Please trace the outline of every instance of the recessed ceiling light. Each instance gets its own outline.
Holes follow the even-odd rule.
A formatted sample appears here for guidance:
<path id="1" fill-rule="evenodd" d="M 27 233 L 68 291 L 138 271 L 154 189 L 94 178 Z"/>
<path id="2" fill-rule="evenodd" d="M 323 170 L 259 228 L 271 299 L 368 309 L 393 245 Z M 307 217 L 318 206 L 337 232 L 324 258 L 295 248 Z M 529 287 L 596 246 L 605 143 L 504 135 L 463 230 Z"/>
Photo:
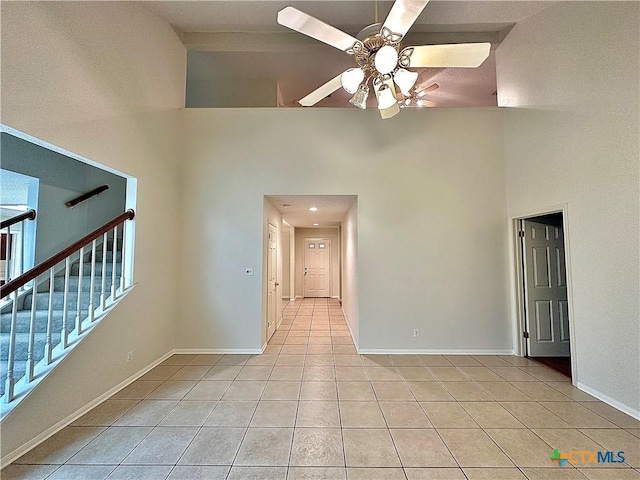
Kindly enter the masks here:
<path id="1" fill-rule="evenodd" d="M 319 226 L 319 223 L 313 223 L 313 226 Z"/>
<path id="2" fill-rule="evenodd" d="M 313 212 L 317 211 L 319 209 L 316 207 L 310 207 L 309 210 Z"/>

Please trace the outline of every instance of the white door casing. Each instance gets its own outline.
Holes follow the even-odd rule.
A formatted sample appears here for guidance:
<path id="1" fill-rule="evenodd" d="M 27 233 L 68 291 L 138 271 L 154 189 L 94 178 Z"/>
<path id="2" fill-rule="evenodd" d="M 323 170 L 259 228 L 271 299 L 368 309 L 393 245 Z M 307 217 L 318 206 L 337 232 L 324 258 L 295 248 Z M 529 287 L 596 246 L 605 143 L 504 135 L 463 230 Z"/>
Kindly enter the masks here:
<path id="1" fill-rule="evenodd" d="M 528 355 L 533 357 L 570 356 L 569 311 L 568 307 L 564 239 L 562 226 L 551 225 L 532 220 L 524 220 L 523 255 L 525 302 L 525 318 L 528 332 L 527 345 Z"/>
<path id="2" fill-rule="evenodd" d="M 331 276 L 331 239 L 315 239 L 305 238 L 303 243 L 304 247 L 303 288 L 303 297 L 331 297 L 331 292 L 330 282 Z"/>
<path id="3" fill-rule="evenodd" d="M 276 330 L 277 308 L 277 288 L 278 284 L 277 279 L 277 227 L 270 223 L 268 225 L 267 252 L 267 342 Z"/>

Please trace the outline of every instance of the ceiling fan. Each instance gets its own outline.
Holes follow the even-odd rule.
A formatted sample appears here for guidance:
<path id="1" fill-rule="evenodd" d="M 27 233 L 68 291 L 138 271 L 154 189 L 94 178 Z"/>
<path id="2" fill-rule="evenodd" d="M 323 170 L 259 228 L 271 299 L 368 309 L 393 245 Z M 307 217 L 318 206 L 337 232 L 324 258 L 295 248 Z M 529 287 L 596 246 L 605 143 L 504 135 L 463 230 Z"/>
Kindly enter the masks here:
<path id="1" fill-rule="evenodd" d="M 345 71 L 297 102 L 304 106 L 312 106 L 342 87 L 353 96 L 349 103 L 365 110 L 371 84 L 376 96 L 378 108 L 383 119 L 390 118 L 400 112 L 396 85 L 404 97 L 410 97 L 419 73 L 408 69 L 425 67 L 440 68 L 454 67 L 463 68 L 475 68 L 481 65 L 489 55 L 490 43 L 476 43 L 437 45 L 409 46 L 401 49 L 401 41 L 427 4 L 429 0 L 396 0 L 383 24 L 375 23 L 366 27 L 358 33 L 356 38 L 289 5 L 277 13 L 277 20 L 279 24 L 328 44 L 353 56 L 356 66 Z"/>
<path id="2" fill-rule="evenodd" d="M 400 108 L 415 107 L 435 107 L 436 103 L 425 98 L 427 94 L 432 92 L 438 89 L 439 85 L 436 83 L 434 83 L 423 89 L 414 87 L 404 97 L 400 102 Z"/>

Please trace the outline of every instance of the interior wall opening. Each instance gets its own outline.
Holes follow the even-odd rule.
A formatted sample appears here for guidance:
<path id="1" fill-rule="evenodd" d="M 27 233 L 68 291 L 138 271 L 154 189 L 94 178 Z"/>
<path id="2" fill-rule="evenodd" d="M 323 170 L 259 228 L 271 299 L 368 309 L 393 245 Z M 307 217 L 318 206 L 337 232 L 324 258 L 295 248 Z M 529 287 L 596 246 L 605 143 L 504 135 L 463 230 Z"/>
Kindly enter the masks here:
<path id="1" fill-rule="evenodd" d="M 332 299 L 342 304 L 344 297 L 345 272 L 350 277 L 346 281 L 351 285 L 355 284 L 355 254 L 354 223 L 354 204 L 357 196 L 349 195 L 265 195 L 264 202 L 265 241 L 263 246 L 264 262 L 263 294 L 264 302 L 264 343 L 268 341 L 283 321 L 283 312 L 290 302 L 300 302 L 306 299 Z M 343 223 L 348 220 L 350 226 L 347 237 L 343 236 Z M 349 244 L 348 254 L 344 252 L 345 241 Z M 355 291 L 351 289 L 351 298 L 355 297 Z"/>
<path id="2" fill-rule="evenodd" d="M 522 340 L 523 354 L 533 360 L 548 366 L 570 378 L 575 371 L 572 367 L 572 324 L 568 282 L 568 259 L 565 235 L 565 218 L 562 211 L 516 219 L 518 263 L 518 280 L 520 292 L 520 331 Z"/>

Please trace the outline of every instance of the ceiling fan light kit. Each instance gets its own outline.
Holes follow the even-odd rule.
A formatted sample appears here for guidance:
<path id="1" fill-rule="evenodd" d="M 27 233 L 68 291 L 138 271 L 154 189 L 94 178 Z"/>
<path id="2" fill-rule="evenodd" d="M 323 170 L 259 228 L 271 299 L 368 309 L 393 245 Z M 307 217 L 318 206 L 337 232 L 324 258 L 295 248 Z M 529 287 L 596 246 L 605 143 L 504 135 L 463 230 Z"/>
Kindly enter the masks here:
<path id="1" fill-rule="evenodd" d="M 355 94 L 357 92 L 358 88 L 364 79 L 365 75 L 364 71 L 359 68 L 350 68 L 341 75 L 341 83 L 344 90 L 351 94 Z"/>
<path id="2" fill-rule="evenodd" d="M 323 85 L 299 101 L 302 106 L 314 105 L 341 87 L 354 96 L 348 101 L 357 108 L 366 109 L 370 82 L 373 87 L 382 119 L 394 117 L 400 110 L 396 84 L 404 98 L 403 106 L 428 104 L 424 100 L 417 102 L 415 85 L 419 74 L 406 68 L 477 68 L 489 55 L 490 43 L 413 46 L 400 50 L 400 44 L 404 36 L 430 0 L 396 0 L 383 25 L 374 24 L 362 29 L 357 38 L 289 6 L 278 12 L 277 20 L 279 24 L 316 39 L 352 55 L 357 66 L 348 70 Z"/>
<path id="3" fill-rule="evenodd" d="M 366 103 L 368 98 L 369 92 L 369 87 L 365 84 L 361 84 L 353 97 L 348 101 L 353 105 L 361 109 L 366 109 Z"/>
<path id="4" fill-rule="evenodd" d="M 409 95 L 411 90 L 414 86 L 416 82 L 418 77 L 418 73 L 409 71 L 403 68 L 398 68 L 393 77 L 396 84 L 400 89 L 401 92 L 405 97 Z"/>

